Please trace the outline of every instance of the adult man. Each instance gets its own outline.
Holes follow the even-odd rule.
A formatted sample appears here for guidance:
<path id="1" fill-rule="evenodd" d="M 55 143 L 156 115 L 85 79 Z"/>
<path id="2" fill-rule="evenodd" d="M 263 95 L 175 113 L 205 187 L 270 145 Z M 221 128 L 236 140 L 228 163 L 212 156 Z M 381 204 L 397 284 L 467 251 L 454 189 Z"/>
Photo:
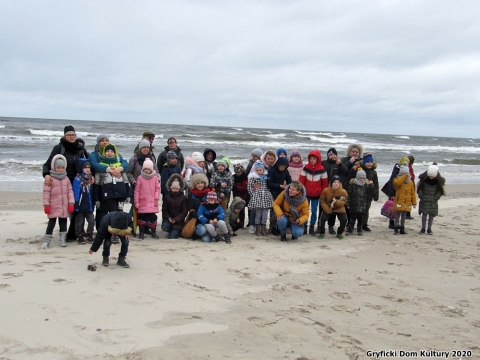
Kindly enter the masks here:
<path id="1" fill-rule="evenodd" d="M 174 151 L 177 155 L 178 164 L 177 166 L 181 169 L 179 170 L 183 171 L 184 165 L 184 158 L 180 148 L 177 146 L 177 142 L 175 138 L 174 137 L 170 137 L 167 141 L 167 145 L 159 156 L 158 159 L 157 164 L 157 168 L 159 169 L 163 169 L 164 164 L 167 163 L 167 153 L 170 151 Z"/>

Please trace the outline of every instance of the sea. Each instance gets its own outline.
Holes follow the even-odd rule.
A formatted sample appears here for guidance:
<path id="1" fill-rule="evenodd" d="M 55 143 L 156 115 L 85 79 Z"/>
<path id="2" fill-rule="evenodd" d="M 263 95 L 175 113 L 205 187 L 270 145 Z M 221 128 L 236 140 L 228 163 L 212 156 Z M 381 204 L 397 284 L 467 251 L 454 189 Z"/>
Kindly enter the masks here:
<path id="1" fill-rule="evenodd" d="M 364 150 L 373 154 L 381 186 L 388 180 L 394 165 L 403 156 L 413 155 L 415 159 L 413 167 L 417 175 L 427 170 L 428 166 L 434 162 L 438 164 L 441 173 L 449 184 L 479 184 L 480 166 L 480 138 L 465 138 L 358 133 L 352 132 L 333 132 L 324 130 L 321 123 L 309 130 L 290 130 L 278 128 L 248 128 L 239 123 L 229 127 L 167 124 L 158 123 L 89 121 L 82 120 L 42 119 L 0 117 L 0 191 L 40 192 L 42 188 L 42 168 L 52 149 L 63 135 L 64 126 L 73 125 L 79 137 L 84 140 L 89 151 L 94 150 L 97 134 L 108 134 L 111 143 L 115 144 L 124 158 L 129 159 L 133 154 L 133 150 L 140 140 L 144 131 L 152 131 L 156 136 L 154 143 L 156 156 L 160 153 L 167 144 L 167 139 L 172 136 L 177 139 L 177 143 L 185 157 L 196 151 L 202 152 L 207 147 L 214 149 L 218 158 L 227 156 L 235 163 L 247 164 L 252 150 L 256 148 L 275 151 L 282 146 L 288 151 L 298 149 L 304 157 L 313 149 L 319 149 L 324 160 L 328 148 L 335 147 L 339 156 L 343 157 L 349 144 L 356 143 L 363 145 Z"/>

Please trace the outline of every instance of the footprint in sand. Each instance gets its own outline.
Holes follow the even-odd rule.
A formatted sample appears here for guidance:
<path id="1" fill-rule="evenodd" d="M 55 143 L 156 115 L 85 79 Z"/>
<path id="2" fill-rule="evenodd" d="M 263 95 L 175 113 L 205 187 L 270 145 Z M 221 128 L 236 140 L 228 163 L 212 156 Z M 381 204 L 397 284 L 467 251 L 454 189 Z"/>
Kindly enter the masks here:
<path id="1" fill-rule="evenodd" d="M 9 284 L 0 284 L 0 289 L 4 289 L 10 286 Z"/>
<path id="2" fill-rule="evenodd" d="M 2 274 L 6 279 L 10 278 L 19 277 L 23 276 L 23 273 L 6 273 Z"/>
<path id="3" fill-rule="evenodd" d="M 351 299 L 351 296 L 346 292 L 333 292 L 328 294 L 329 296 L 335 299 Z"/>

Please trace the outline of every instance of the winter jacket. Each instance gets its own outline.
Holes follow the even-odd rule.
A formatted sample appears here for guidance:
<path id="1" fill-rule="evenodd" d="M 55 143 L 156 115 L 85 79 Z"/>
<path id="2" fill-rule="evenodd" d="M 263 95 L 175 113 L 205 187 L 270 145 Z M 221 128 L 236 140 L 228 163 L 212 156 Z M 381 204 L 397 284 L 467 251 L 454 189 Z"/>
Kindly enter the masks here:
<path id="1" fill-rule="evenodd" d="M 90 164 L 91 162 L 92 173 L 103 173 L 107 171 L 108 165 L 104 164 L 101 163 L 102 159 L 103 148 L 101 151 L 98 146 L 97 144 L 94 152 L 90 154 L 89 159 Z M 118 153 L 119 161 L 125 172 L 129 169 L 129 165 L 127 161 L 119 154 Z"/>
<path id="2" fill-rule="evenodd" d="M 305 186 L 306 190 L 306 196 L 310 198 L 319 198 L 322 192 L 328 185 L 328 178 L 327 173 L 325 169 L 321 163 L 321 153 L 316 149 L 309 153 L 308 157 L 313 156 L 317 157 L 317 162 L 314 166 L 308 162 L 304 167 L 300 176 L 299 181 Z"/>
<path id="3" fill-rule="evenodd" d="M 203 224 L 207 223 L 211 220 L 217 219 L 218 220 L 224 220 L 225 218 L 225 212 L 219 203 L 211 204 L 206 203 L 202 203 L 198 209 L 197 213 L 197 217 L 199 221 Z"/>
<path id="4" fill-rule="evenodd" d="M 357 169 L 355 170 L 351 169 L 350 172 L 350 182 L 351 184 L 351 180 L 356 178 L 356 174 L 359 169 L 361 168 L 365 171 L 367 180 L 371 180 L 374 187 L 374 191 L 369 191 L 368 194 L 367 201 L 371 202 L 372 200 L 377 201 L 378 201 L 379 197 L 379 189 L 378 176 L 376 171 L 377 165 L 378 164 L 374 163 L 373 164 L 372 168 L 368 169 L 366 167 L 362 166 L 361 167 L 361 162 L 358 162 L 354 165 L 358 165 Z"/>
<path id="5" fill-rule="evenodd" d="M 205 163 L 206 175 L 209 181 L 210 181 L 212 176 L 217 170 L 217 163 L 215 162 L 216 156 L 217 156 L 215 151 L 214 150 L 210 148 L 206 148 L 203 153 L 204 159 L 205 159 Z M 211 162 L 207 160 L 207 156 L 206 156 L 208 152 L 212 152 L 213 154 L 213 158 Z"/>
<path id="6" fill-rule="evenodd" d="M 157 182 L 160 178 L 160 176 L 154 157 L 151 155 L 144 156 L 143 154 L 136 154 L 129 159 L 128 166 L 128 171 L 126 171 L 127 176 L 130 184 L 133 184 L 141 174 L 142 169 L 144 160 L 148 157 L 153 163 L 153 169 L 157 175 Z"/>
<path id="7" fill-rule="evenodd" d="M 234 174 L 233 179 L 234 180 L 233 187 L 233 196 L 235 197 L 239 197 L 245 201 L 247 203 L 248 203 L 250 196 L 248 192 L 248 175 L 245 173 L 240 174 L 242 175 L 238 175 Z"/>
<path id="8" fill-rule="evenodd" d="M 167 182 L 167 188 L 170 190 L 172 182 L 175 180 L 179 181 L 180 185 L 180 188 L 179 192 L 173 192 L 169 191 L 169 194 L 164 197 L 162 205 L 162 215 L 163 221 L 168 221 L 168 218 L 172 218 L 175 222 L 172 227 L 179 230 L 183 229 L 185 223 L 185 219 L 188 213 L 187 199 L 183 192 L 185 189 L 185 183 L 181 175 L 177 174 L 173 174 Z"/>
<path id="9" fill-rule="evenodd" d="M 273 198 L 271 193 L 268 189 L 267 184 L 267 180 L 261 180 L 256 172 L 248 174 L 248 191 L 250 195 L 250 200 L 247 206 L 251 209 L 268 209 L 272 207 L 273 202 Z M 260 188 L 256 190 L 254 188 L 254 184 L 260 184 Z"/>
<path id="10" fill-rule="evenodd" d="M 170 177 L 174 174 L 181 174 L 180 168 L 176 165 L 174 166 L 172 165 L 167 164 L 163 167 L 161 175 L 161 192 L 164 196 L 168 194 L 170 192 L 167 188 L 167 182 Z"/>
<path id="11" fill-rule="evenodd" d="M 419 176 L 420 181 L 418 183 L 417 188 L 417 192 L 419 199 L 419 214 L 428 214 L 434 216 L 434 217 L 438 215 L 438 201 L 442 195 L 445 195 L 444 187 L 445 185 L 445 179 L 438 173 L 435 179 L 429 179 L 426 171 Z"/>
<path id="12" fill-rule="evenodd" d="M 205 198 L 206 194 L 210 191 L 210 188 L 205 188 L 204 190 L 200 191 L 193 189 L 189 192 L 187 199 L 188 210 L 198 210 L 198 209 L 202 203 L 206 201 Z"/>
<path id="13" fill-rule="evenodd" d="M 346 156 L 341 159 L 341 163 L 346 167 L 348 171 L 346 173 L 340 174 L 341 179 L 343 188 L 346 189 L 348 188 L 349 182 L 352 177 L 351 178 L 350 170 L 354 165 L 357 162 L 362 161 L 363 151 L 363 146 L 362 146 L 358 144 L 351 144 L 347 147 L 346 152 Z M 350 152 L 351 152 L 353 148 L 357 148 L 360 150 L 358 158 L 352 163 L 350 160 L 351 159 Z"/>
<path id="14" fill-rule="evenodd" d="M 90 248 L 94 253 L 98 250 L 103 242 L 107 238 L 111 238 L 112 235 L 108 232 L 108 228 L 110 227 L 114 229 L 125 229 L 132 226 L 132 222 L 133 220 L 132 216 L 125 212 L 121 211 L 114 211 L 105 215 L 102 219 L 98 228 L 97 229 L 97 233 L 95 237 L 94 241 Z"/>
<path id="15" fill-rule="evenodd" d="M 384 194 L 388 196 L 387 197 L 391 198 L 395 197 L 396 190 L 395 189 L 393 185 L 393 181 L 397 176 L 399 173 L 399 169 L 400 165 L 398 163 L 394 165 L 390 178 L 381 189 Z"/>
<path id="16" fill-rule="evenodd" d="M 60 180 L 52 177 L 52 182 L 51 186 L 43 185 L 43 206 L 50 206 L 50 214 L 48 214 L 48 219 L 55 218 L 68 218 L 69 215 L 68 210 L 68 205 L 74 204 L 74 197 L 72 187 L 70 180 L 66 177 Z"/>
<path id="17" fill-rule="evenodd" d="M 183 177 L 185 181 L 185 185 L 187 190 L 191 189 L 191 178 L 193 174 L 200 173 L 206 173 L 204 169 L 198 165 L 198 163 L 191 157 L 187 156 L 185 160 L 185 169 L 183 173 Z"/>
<path id="18" fill-rule="evenodd" d="M 343 163 L 337 164 L 336 160 L 332 160 L 328 159 L 321 162 L 327 173 L 328 180 L 329 179 L 333 176 L 337 174 L 340 178 L 345 177 L 346 177 L 348 173 L 348 169 Z"/>
<path id="19" fill-rule="evenodd" d="M 169 150 L 170 152 L 170 149 L 168 145 L 164 147 L 164 151 L 161 152 L 158 158 L 157 163 L 157 168 L 159 169 L 163 169 L 165 165 L 168 165 L 167 156 L 166 156 Z M 177 146 L 173 151 L 177 154 L 177 161 L 178 159 L 177 165 L 180 171 L 180 174 L 183 169 L 185 161 L 184 162 L 184 157 L 181 151 L 181 148 Z"/>
<path id="20" fill-rule="evenodd" d="M 302 155 L 297 151 L 296 150 L 296 154 L 300 157 L 300 162 L 296 163 L 292 161 L 292 158 L 295 153 L 294 150 L 289 156 L 289 168 L 288 168 L 292 181 L 296 181 L 300 179 L 299 178 L 303 169 L 304 165 L 303 160 L 304 160 Z"/>
<path id="21" fill-rule="evenodd" d="M 141 175 L 137 179 L 134 192 L 134 204 L 137 209 L 139 214 L 159 213 L 159 208 L 158 203 L 160 196 L 160 187 L 157 176 L 153 176 L 148 179 Z"/>
<path id="22" fill-rule="evenodd" d="M 282 185 L 286 185 L 291 184 L 292 180 L 291 176 L 290 176 L 288 168 L 289 164 L 287 158 L 280 157 L 275 164 L 269 171 L 267 177 L 267 186 L 272 194 L 272 198 L 274 199 L 285 189 L 280 187 Z M 283 165 L 287 167 L 284 171 L 279 171 L 279 166 Z"/>
<path id="23" fill-rule="evenodd" d="M 273 208 L 275 213 L 277 217 L 283 215 L 287 217 L 290 222 L 295 222 L 290 212 L 290 204 L 288 200 L 289 195 L 285 193 L 288 191 L 288 187 L 283 191 L 279 195 L 275 200 L 273 204 Z M 297 206 L 298 217 L 299 221 L 299 225 L 302 225 L 308 221 L 309 213 L 309 205 L 303 190 L 296 198 L 300 201 L 300 205 Z"/>
<path id="24" fill-rule="evenodd" d="M 210 181 L 210 188 L 214 188 L 219 198 L 222 192 L 227 199 L 229 197 L 233 187 L 233 179 L 230 170 L 226 169 L 225 170 L 222 174 L 217 170 L 212 176 L 211 180 Z M 225 188 L 220 186 L 222 182 L 224 182 L 228 185 Z"/>
<path id="25" fill-rule="evenodd" d="M 408 183 L 404 183 L 408 175 L 407 174 L 398 176 L 393 180 L 393 184 L 396 191 L 394 203 L 394 211 L 400 211 L 411 212 L 412 206 L 417 204 L 415 192 L 415 187 L 413 181 L 409 181 Z"/>
<path id="26" fill-rule="evenodd" d="M 332 189 L 331 185 L 324 189 L 321 195 L 320 200 L 320 205 L 322 209 L 326 214 L 339 213 L 346 213 L 345 206 L 348 200 L 348 194 L 341 184 L 340 184 L 339 188 L 335 190 Z M 336 201 L 332 209 L 331 207 L 332 201 L 335 197 Z"/>
<path id="27" fill-rule="evenodd" d="M 87 187 L 81 187 L 82 177 L 84 177 L 84 173 L 77 175 L 73 181 L 72 188 L 74 193 L 75 207 L 75 212 L 85 213 L 94 211 L 93 192 L 93 187 L 90 183 Z"/>
<path id="28" fill-rule="evenodd" d="M 64 137 L 62 137 L 59 144 L 55 145 L 52 150 L 47 160 L 43 166 L 42 173 L 43 177 L 49 175 L 51 167 L 51 162 L 55 155 L 63 155 L 66 160 L 66 166 L 67 176 L 71 183 L 73 180 L 77 174 L 76 165 L 76 161 L 81 158 L 88 158 L 89 156 L 88 152 L 84 149 L 80 147 L 77 142 L 73 143 L 68 142 Z"/>
<path id="29" fill-rule="evenodd" d="M 230 205 L 227 209 L 225 213 L 225 219 L 227 227 L 229 232 L 233 230 L 230 224 L 231 222 L 236 223 L 239 218 L 240 213 L 236 213 L 235 210 L 235 206 L 240 203 L 243 203 L 245 207 L 245 201 L 239 197 L 235 197 L 232 201 Z"/>
<path id="30" fill-rule="evenodd" d="M 355 184 L 355 179 L 351 179 L 350 184 L 348 190 L 348 199 L 346 205 L 350 210 L 351 213 L 363 213 L 363 214 L 367 212 L 367 203 L 369 198 L 371 199 L 375 190 L 374 185 L 365 183 L 363 186 Z"/>

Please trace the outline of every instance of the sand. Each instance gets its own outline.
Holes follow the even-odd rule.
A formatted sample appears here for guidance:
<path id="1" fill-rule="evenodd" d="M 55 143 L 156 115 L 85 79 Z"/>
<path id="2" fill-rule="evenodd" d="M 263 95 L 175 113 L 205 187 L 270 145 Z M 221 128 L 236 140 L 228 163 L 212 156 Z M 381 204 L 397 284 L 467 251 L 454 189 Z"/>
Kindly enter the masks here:
<path id="1" fill-rule="evenodd" d="M 456 185 L 447 187 L 448 195 L 440 200 L 440 215 L 434 219 L 433 235 L 419 235 L 420 219 L 417 213 L 406 224 L 407 235 L 395 236 L 388 228 L 388 221 L 379 214 L 383 199 L 371 207 L 371 232 L 339 240 L 329 234 L 323 240 L 307 235 L 296 241 L 280 242 L 278 237 L 256 237 L 241 229 L 231 245 L 223 243 L 206 244 L 184 239 L 168 240 L 163 232 L 159 240 L 131 241 L 128 258 L 131 268 L 125 269 L 115 265 L 120 245 L 112 245 L 111 266 L 101 267 L 101 251 L 88 256 L 89 245 L 70 244 L 67 248 L 59 247 L 58 231 L 49 250 L 39 250 L 47 220 L 42 211 L 41 193 L 1 192 L 0 216 L 2 227 L 0 262 L 0 296 L 1 302 L 0 359 L 329 359 L 360 359 L 373 358 L 369 351 L 395 351 L 398 359 L 404 350 L 418 353 L 410 358 L 420 358 L 423 350 L 448 351 L 450 359 L 455 358 L 451 350 L 469 350 L 473 359 L 480 359 L 480 254 L 479 225 L 480 185 Z M 97 263 L 97 272 L 87 271 L 87 265 Z"/>

